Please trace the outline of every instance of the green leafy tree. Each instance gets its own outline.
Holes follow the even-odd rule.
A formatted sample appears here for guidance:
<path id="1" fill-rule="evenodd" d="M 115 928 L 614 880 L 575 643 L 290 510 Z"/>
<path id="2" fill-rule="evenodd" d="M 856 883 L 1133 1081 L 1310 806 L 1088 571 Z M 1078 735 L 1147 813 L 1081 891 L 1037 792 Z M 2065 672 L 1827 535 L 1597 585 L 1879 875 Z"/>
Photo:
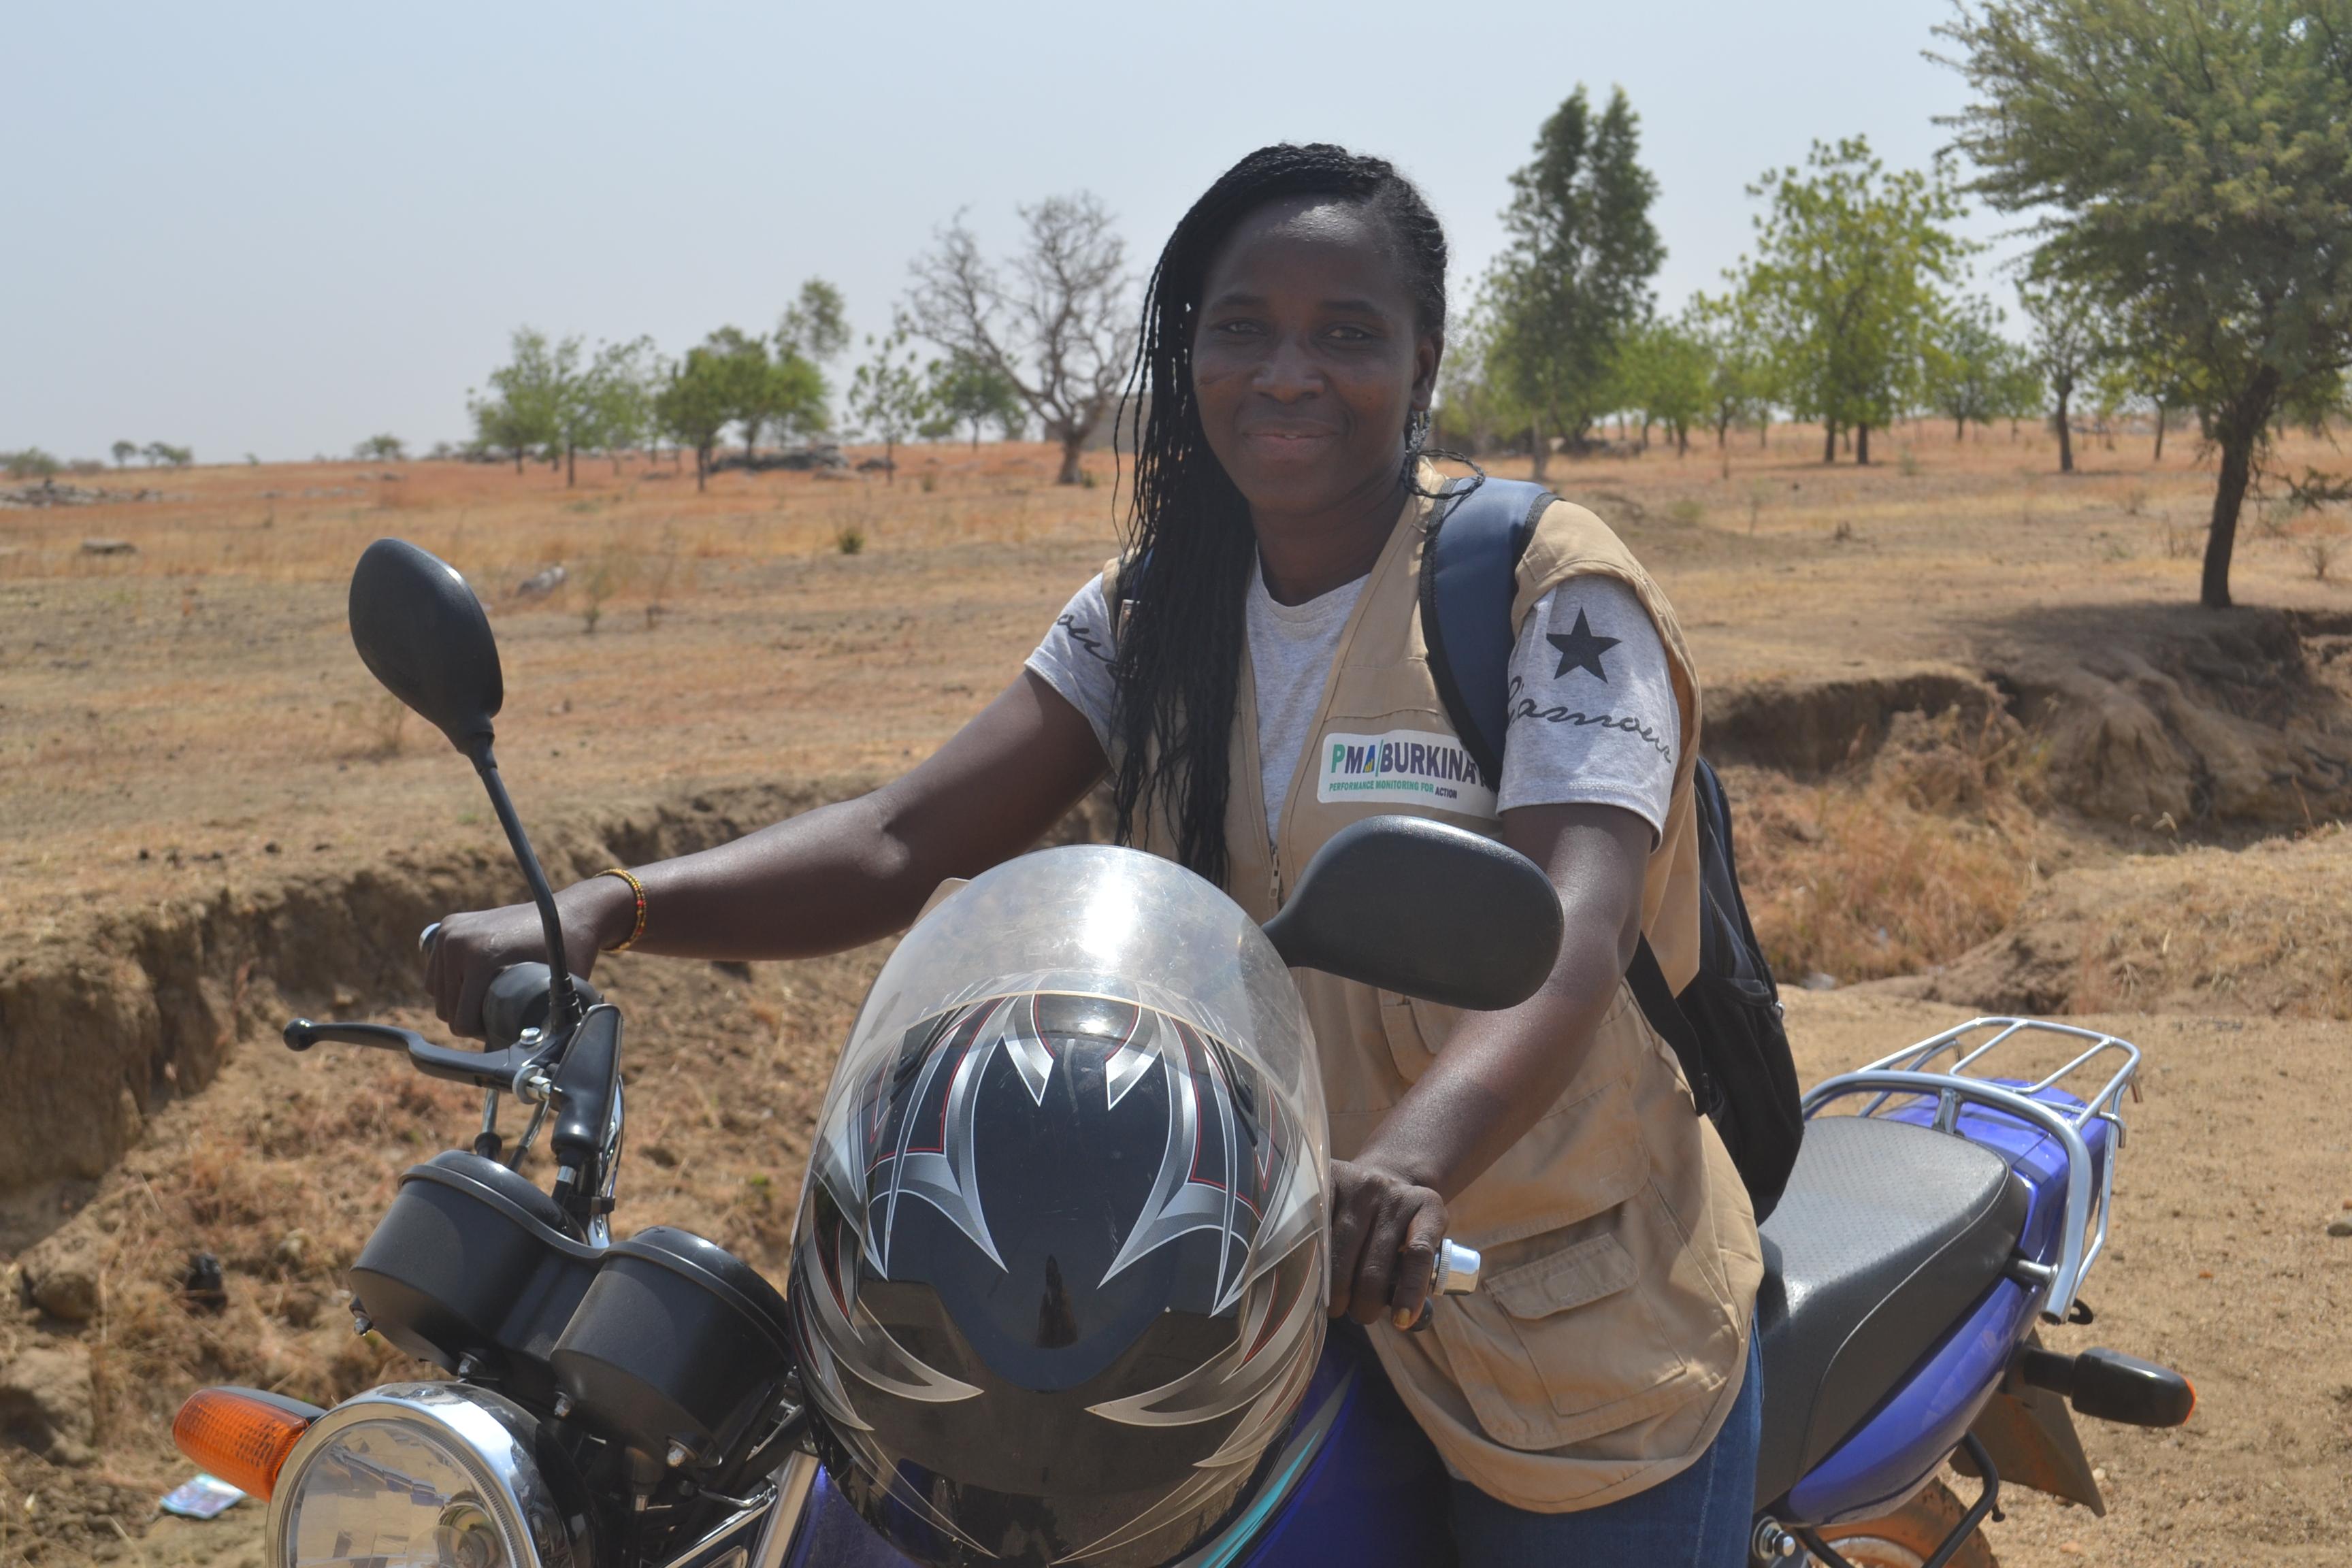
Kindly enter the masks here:
<path id="1" fill-rule="evenodd" d="M 2186 361 L 2156 328 L 2128 316 L 2114 324 L 2107 345 L 2109 353 L 2102 374 L 2116 391 L 2126 390 L 2147 405 L 2152 415 L 2154 429 L 2153 461 L 2161 462 L 2168 424 L 2175 415 L 2208 406 L 2200 392 L 2196 366 Z"/>
<path id="2" fill-rule="evenodd" d="M 681 362 L 670 367 L 655 397 L 653 411 L 658 427 L 696 456 L 698 490 L 705 489 L 718 440 L 727 426 L 736 418 L 730 368 L 722 353 L 707 344 L 690 349 Z"/>
<path id="3" fill-rule="evenodd" d="M 560 411 L 563 395 L 563 347 L 576 363 L 578 341 L 566 339 L 565 345 L 551 345 L 544 333 L 525 326 L 515 331 L 509 340 L 509 360 L 488 374 L 488 395 L 469 394 L 468 405 L 481 447 L 510 453 L 519 475 L 527 453 L 554 453 L 560 439 Z"/>
<path id="4" fill-rule="evenodd" d="M 2032 331 L 2031 362 L 2035 374 L 2049 390 L 2051 424 L 2059 444 L 2061 473 L 2074 472 L 2071 402 L 2078 386 L 2095 373 L 2105 353 L 2098 325 L 2095 302 L 2084 289 L 2062 283 L 2022 286 L 2020 295 Z"/>
<path id="5" fill-rule="evenodd" d="M 2038 274 L 2089 291 L 2117 320 L 2148 335 L 2189 378 L 2220 462 L 2200 592 L 2203 605 L 2228 606 L 2230 566 L 2243 500 L 2283 413 L 2335 400 L 2352 353 L 2352 0 L 2001 0 L 1968 7 L 1943 29 L 1977 100 L 1957 119 L 1958 144 L 1982 171 L 1976 186 L 2000 210 L 2039 213 Z"/>
<path id="6" fill-rule="evenodd" d="M 137 444 L 126 439 L 117 439 L 111 446 L 110 450 L 115 465 L 119 468 L 126 467 L 130 459 L 138 454 L 139 449 Z"/>
<path id="7" fill-rule="evenodd" d="M 729 422 L 740 425 L 747 466 L 755 455 L 758 437 L 769 421 L 773 397 L 772 374 L 773 367 L 766 341 L 730 325 L 711 331 L 702 345 L 708 363 L 705 372 L 723 391 Z"/>
<path id="8" fill-rule="evenodd" d="M 166 466 L 184 468 L 193 463 L 193 453 L 190 448 L 159 441 L 147 443 L 141 450 L 141 455 L 149 466 Z"/>
<path id="9" fill-rule="evenodd" d="M 940 234 L 932 250 L 916 261 L 906 324 L 947 353 L 983 365 L 1008 384 L 1063 451 L 1056 483 L 1082 483 L 1082 455 L 1087 441 L 1116 405 L 1137 351 L 1137 324 L 1124 247 L 1106 206 L 1083 192 L 1020 209 L 1025 231 L 1023 247 L 1005 268 L 988 260 L 961 216 Z"/>
<path id="10" fill-rule="evenodd" d="M 576 395 L 583 407 L 587 444 L 605 451 L 618 474 L 621 452 L 647 443 L 656 426 L 653 408 L 664 373 L 656 346 L 648 336 L 621 343 L 600 345 L 582 379 Z"/>
<path id="11" fill-rule="evenodd" d="M 1496 363 L 1494 346 L 1498 331 L 1492 292 L 1485 292 L 1449 331 L 1445 354 L 1441 367 L 1431 440 L 1439 447 L 1459 447 L 1475 455 L 1496 447 L 1530 428 L 1530 413 L 1517 401 Z"/>
<path id="12" fill-rule="evenodd" d="M 730 421 L 740 425 L 747 468 L 754 460 L 760 434 L 772 425 L 785 437 L 824 427 L 824 379 L 814 364 L 789 346 L 772 354 L 768 342 L 729 325 L 710 333 L 704 344 L 726 399 Z"/>
<path id="13" fill-rule="evenodd" d="M 848 348 L 850 341 L 845 297 L 836 286 L 823 279 L 812 278 L 804 281 L 793 304 L 787 308 L 781 321 L 775 341 L 779 352 L 793 353 L 819 367 L 828 364 Z"/>
<path id="14" fill-rule="evenodd" d="M 54 456 L 37 447 L 29 447 L 19 451 L 0 453 L 0 465 L 11 479 L 47 479 L 58 473 L 62 466 Z"/>
<path id="15" fill-rule="evenodd" d="M 902 322 L 884 340 L 867 339 L 868 357 L 854 373 L 846 400 L 851 419 L 863 432 L 884 442 L 886 483 L 895 483 L 895 454 L 898 444 L 922 431 L 939 418 L 939 408 L 932 399 L 930 377 L 909 343 L 910 330 Z"/>
<path id="16" fill-rule="evenodd" d="M 1757 324 L 1737 297 L 1696 296 L 1685 311 L 1683 329 L 1700 347 L 1706 360 L 1705 417 L 1716 432 L 1719 449 L 1727 446 L 1729 428 L 1742 422 L 1757 424 L 1760 434 L 1768 428 L 1773 400 L 1772 361 Z"/>
<path id="17" fill-rule="evenodd" d="M 1488 280 L 1496 327 L 1486 357 L 1516 402 L 1530 412 L 1535 474 L 1543 478 L 1552 435 L 1578 441 L 1612 402 L 1612 380 L 1622 340 L 1646 318 L 1652 303 L 1651 283 L 1665 254 L 1649 215 L 1657 182 L 1639 163 L 1639 121 L 1620 88 L 1596 120 L 1581 84 L 1540 127 L 1531 161 L 1512 176 L 1514 197 L 1502 217 L 1512 240 Z"/>
<path id="18" fill-rule="evenodd" d="M 353 450 L 354 458 L 361 461 L 396 462 L 405 460 L 407 454 L 404 444 L 400 438 L 388 433 L 380 433 L 357 443 Z"/>
<path id="19" fill-rule="evenodd" d="M 990 365 L 955 353 L 932 361 L 926 371 L 932 419 L 922 430 L 923 435 L 944 437 L 968 427 L 972 447 L 976 451 L 985 426 L 995 426 L 1003 439 L 1014 439 L 1026 426 L 1026 409 L 1015 386 Z"/>
<path id="20" fill-rule="evenodd" d="M 1927 344 L 1922 392 L 1927 407 L 1955 421 L 1956 443 L 1965 441 L 1968 424 L 1974 422 L 1981 428 L 2004 412 L 2002 381 L 2018 368 L 2021 352 L 2000 331 L 2000 313 L 1988 302 L 1972 296 L 1956 304 L 1946 314 Z"/>
<path id="21" fill-rule="evenodd" d="M 1790 167 L 1768 173 L 1748 193 L 1769 203 L 1757 220 L 1757 250 L 1739 274 L 1741 291 L 1772 346 L 1780 395 L 1795 414 L 1822 421 L 1825 462 L 1834 462 L 1840 430 L 1852 430 L 1857 463 L 1869 462 L 1869 435 L 1914 405 L 1942 306 L 1941 287 L 1951 282 L 1968 247 L 1948 226 L 1960 208 L 1945 170 L 1888 172 L 1861 137 L 1813 144 L 1804 171 Z"/>
<path id="22" fill-rule="evenodd" d="M 1618 380 L 1625 401 L 1642 413 L 1644 446 L 1652 424 L 1662 424 L 1675 442 L 1678 458 L 1687 454 L 1690 428 L 1708 411 L 1710 389 L 1710 359 L 1707 342 L 1681 322 L 1663 319 L 1651 321 L 1626 336 L 1621 346 Z"/>

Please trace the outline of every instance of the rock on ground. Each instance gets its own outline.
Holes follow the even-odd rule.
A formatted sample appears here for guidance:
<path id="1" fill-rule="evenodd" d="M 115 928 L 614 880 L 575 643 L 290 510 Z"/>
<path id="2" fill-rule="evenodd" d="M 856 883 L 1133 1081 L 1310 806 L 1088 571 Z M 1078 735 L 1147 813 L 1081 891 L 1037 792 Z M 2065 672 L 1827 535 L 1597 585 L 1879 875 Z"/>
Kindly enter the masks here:
<path id="1" fill-rule="evenodd" d="M 25 1350 L 0 1369 L 0 1437 L 39 1453 L 58 1464 L 85 1465 L 92 1459 L 93 1409 L 89 1363 L 87 1352 L 79 1345 L 58 1345 Z"/>

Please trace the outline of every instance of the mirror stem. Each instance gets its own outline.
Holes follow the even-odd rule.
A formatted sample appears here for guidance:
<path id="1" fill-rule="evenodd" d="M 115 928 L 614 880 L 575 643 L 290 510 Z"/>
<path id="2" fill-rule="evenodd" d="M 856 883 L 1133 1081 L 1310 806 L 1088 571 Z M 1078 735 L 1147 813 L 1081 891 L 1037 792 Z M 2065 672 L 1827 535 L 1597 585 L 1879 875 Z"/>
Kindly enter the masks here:
<path id="1" fill-rule="evenodd" d="M 488 738 L 482 738 L 472 758 L 541 916 L 551 973 L 548 1035 L 568 1035 L 579 1017 L 558 910 L 553 893 L 499 773 Z"/>

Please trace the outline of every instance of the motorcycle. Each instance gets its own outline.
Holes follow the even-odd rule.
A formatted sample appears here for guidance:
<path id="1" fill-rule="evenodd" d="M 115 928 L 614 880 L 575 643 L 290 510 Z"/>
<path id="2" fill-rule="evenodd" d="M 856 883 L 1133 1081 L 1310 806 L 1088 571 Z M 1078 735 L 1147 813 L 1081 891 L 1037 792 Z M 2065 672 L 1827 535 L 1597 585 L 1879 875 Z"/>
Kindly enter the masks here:
<path id="1" fill-rule="evenodd" d="M 485 1005 L 485 1048 L 451 1049 L 390 1025 L 293 1019 L 283 1037 L 297 1051 L 327 1042 L 402 1051 L 418 1071 L 482 1090 L 482 1123 L 471 1144 L 413 1167 L 350 1272 L 354 1321 L 448 1375 L 376 1387 L 327 1410 L 265 1391 L 215 1386 L 191 1395 L 173 1426 L 183 1453 L 268 1505 L 264 1560 L 273 1568 L 909 1568 L 909 1559 L 870 1524 L 879 1509 L 921 1510 L 921 1496 L 863 1497 L 822 1416 L 832 1369 L 795 1363 L 792 1300 L 717 1244 L 670 1226 L 612 1237 L 625 1124 L 622 1014 L 584 980 L 535 963 L 498 975 Z M 1833 1568 L 1934 1568 L 1991 1562 L 1979 1532 L 2006 1479 L 2105 1510 L 2068 1412 L 2152 1427 L 2187 1421 L 2195 1393 L 2174 1371 L 2107 1349 L 2064 1355 L 2040 1347 L 2036 1322 L 2092 1321 L 2081 1291 L 2109 1236 L 2115 1171 L 2141 1053 L 2119 1037 L 2033 1019 L 1979 1018 L 1813 1088 L 1801 1156 L 1762 1234 L 1766 1273 L 1757 1309 L 1766 1387 L 1750 1558 L 1766 1565 L 1810 1558 Z M 1395 816 L 1357 823 L 1318 853 L 1263 937 L 1279 964 L 1316 968 L 1455 1005 L 1505 1007 L 1528 995 L 1549 970 L 1559 937 L 1559 900 L 1533 864 L 1475 833 Z M 1447 1476 L 1381 1374 L 1364 1333 L 1340 1323 L 1297 1380 L 1265 1395 L 1266 1438 L 1206 1523 L 1161 1561 L 1186 1568 L 1447 1561 Z M 564 952 L 556 906 L 491 751 L 503 680 L 487 618 L 462 576 L 415 546 L 383 539 L 364 553 L 350 586 L 352 637 L 369 670 L 474 763 L 541 915 L 550 953 Z M 1083 846 L 1022 857 L 1019 887 L 1050 909 L 1056 889 L 1139 872 L 1136 852 Z M 1399 884 L 1444 906 L 1412 935 L 1361 914 Z M 1478 1257 L 1449 1241 L 1440 1249 L 1439 1289 L 1476 1289 Z M 2058 1042 L 2067 1060 L 2042 1077 L 2004 1071 L 2029 1044 Z M 517 1169 L 544 1133 L 554 1175 L 544 1190 Z M 1981 1489 L 1963 1509 L 1937 1478 L 1948 1460 Z M 511 1150 L 498 1127 L 507 1096 L 531 1113 Z M 887 1009 L 887 970 L 866 1010 Z M 968 1540 L 946 1559 L 988 1561 Z"/>

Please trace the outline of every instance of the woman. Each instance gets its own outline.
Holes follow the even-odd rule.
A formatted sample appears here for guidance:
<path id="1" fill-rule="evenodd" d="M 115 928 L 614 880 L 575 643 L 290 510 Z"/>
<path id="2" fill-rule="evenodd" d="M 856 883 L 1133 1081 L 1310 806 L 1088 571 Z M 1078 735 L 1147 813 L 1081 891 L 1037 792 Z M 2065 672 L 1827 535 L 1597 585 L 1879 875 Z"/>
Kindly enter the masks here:
<path id="1" fill-rule="evenodd" d="M 1749 1331 L 1761 1254 L 1739 1176 L 1622 980 L 1641 933 L 1678 987 L 1696 965 L 1696 860 L 1690 792 L 1699 699 L 1670 607 L 1621 542 L 1587 510 L 1559 502 L 1542 517 L 1518 572 L 1514 716 L 1497 788 L 1465 784 L 1444 803 L 1350 764 L 1383 741 L 1453 744 L 1417 622 L 1418 550 L 1436 479 L 1420 458 L 1445 331 L 1444 239 L 1420 194 L 1387 163 L 1325 145 L 1278 146 L 1245 157 L 1189 211 L 1164 248 L 1145 304 L 1146 420 L 1139 433 L 1130 549 L 1075 596 L 1018 679 L 934 755 L 895 783 L 709 851 L 580 883 L 560 894 L 575 973 L 616 947 L 707 959 L 781 960 L 840 950 L 902 929 L 938 886 L 1025 850 L 1108 772 L 1122 840 L 1181 861 L 1264 920 L 1316 847 L 1352 819 L 1407 809 L 1495 833 L 1549 871 L 1566 911 L 1566 940 L 1545 987 L 1515 1009 L 1463 1016 L 1313 972 L 1298 973 L 1323 1059 L 1333 1150 L 1332 1310 L 1370 1325 L 1381 1363 L 1454 1476 L 1454 1530 L 1465 1562 L 1744 1563 L 1761 1393 Z M 472 1033 L 489 976 L 541 952 L 536 915 L 520 906 L 448 920 L 429 971 L 441 1016 Z M 1486 1286 L 1435 1303 L 1433 1333 L 1405 1334 L 1428 1291 L 1434 1246 L 1446 1233 L 1486 1250 Z"/>

